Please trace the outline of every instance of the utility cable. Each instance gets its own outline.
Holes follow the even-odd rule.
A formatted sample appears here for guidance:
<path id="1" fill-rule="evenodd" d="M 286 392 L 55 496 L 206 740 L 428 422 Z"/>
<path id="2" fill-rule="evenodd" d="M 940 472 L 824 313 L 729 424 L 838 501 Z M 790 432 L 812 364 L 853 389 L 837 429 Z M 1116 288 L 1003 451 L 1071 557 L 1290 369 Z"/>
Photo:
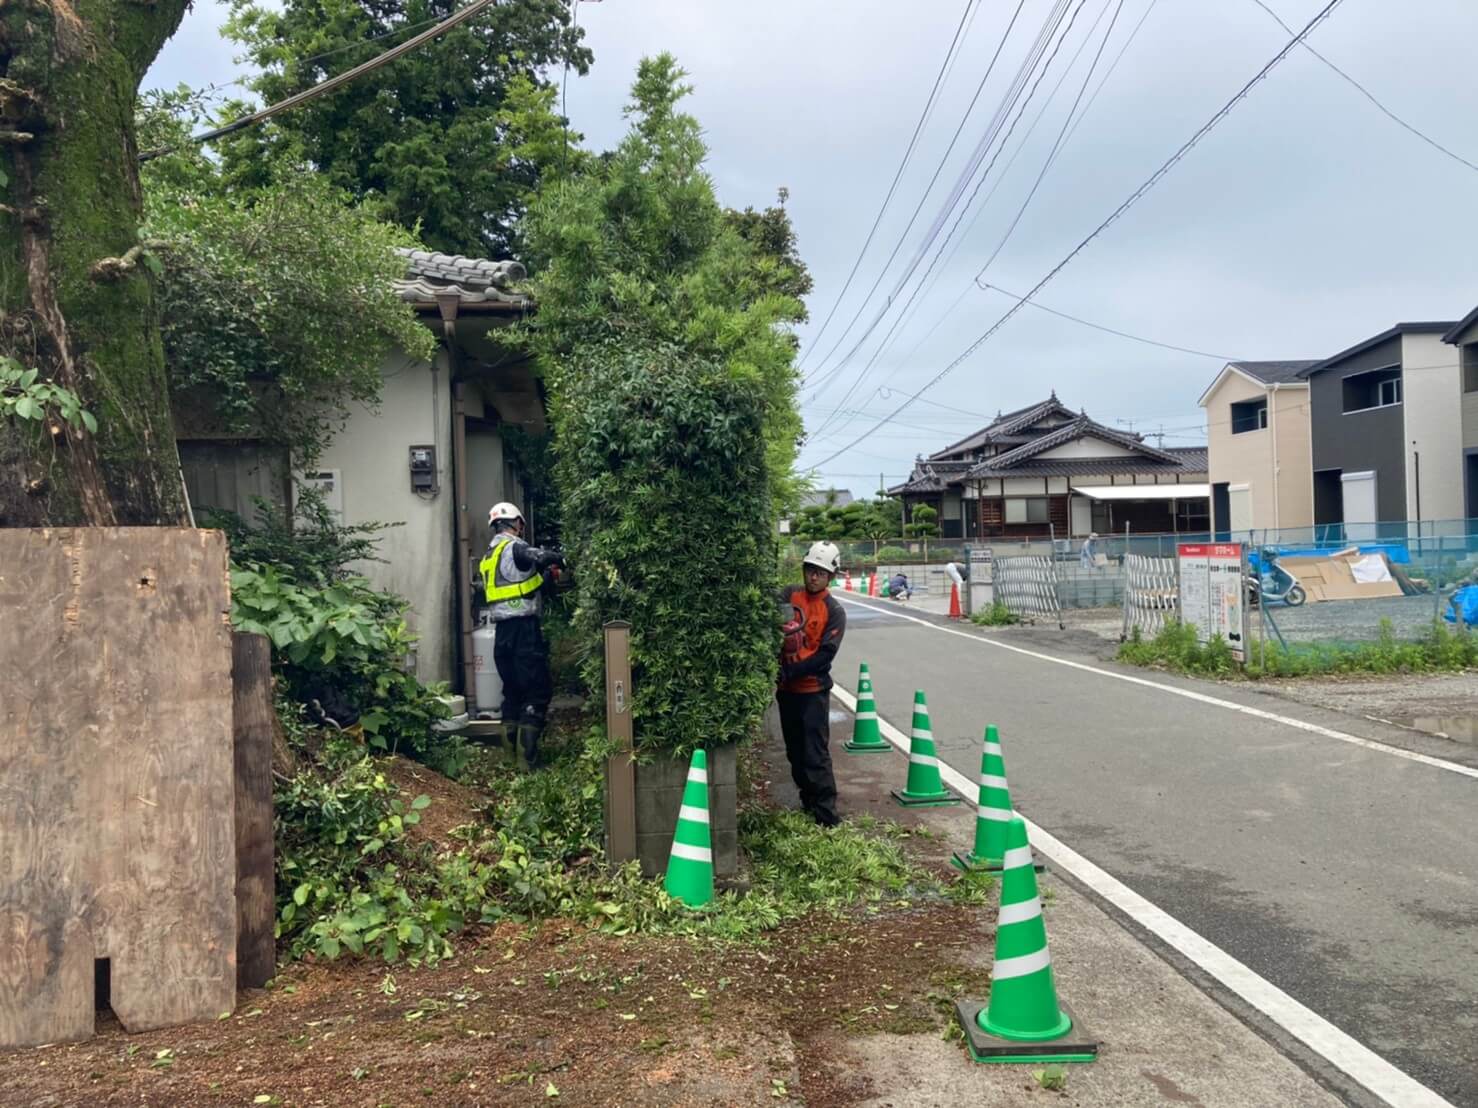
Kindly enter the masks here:
<path id="1" fill-rule="evenodd" d="M 433 27 L 361 64 L 268 107 L 240 118 L 225 126 L 192 136 L 182 145 L 205 143 L 258 124 L 328 93 L 395 60 L 463 23 L 496 4 L 498 0 L 474 0 L 470 4 Z M 141 153 L 138 159 L 141 163 L 174 151 L 178 146 Z"/>
<path id="2" fill-rule="evenodd" d="M 997 321 L 963 351 L 879 423 L 815 465 L 823 465 L 865 440 L 872 433 L 900 414 L 920 395 L 936 384 L 971 356 L 995 334 L 1081 253 L 1141 199 L 1212 130 L 1279 64 L 1320 24 L 1344 1 L 1329 0 L 1306 25 L 1205 123 L 1138 187 L 1104 220 L 1082 240 Z"/>
<path id="3" fill-rule="evenodd" d="M 1122 45 L 1086 103 L 1073 121 L 1063 140 L 1063 147 L 1067 146 L 1084 118 L 1088 115 L 1101 92 L 1110 79 L 1157 4 L 1158 0 L 1151 0 Z M 976 210 L 964 233 L 951 249 L 944 262 L 946 268 L 960 247 L 969 237 L 980 217 L 988 209 L 992 199 L 1027 143 L 1038 122 L 1057 93 L 1055 89 L 996 182 Z M 954 311 L 971 289 L 967 283 L 956 298 L 904 357 L 904 362 L 909 361 L 952 315 Z M 1076 55 L 1072 64 L 1076 64 Z"/>
<path id="4" fill-rule="evenodd" d="M 853 359 L 894 304 L 896 298 L 911 279 L 921 261 L 937 238 L 986 154 L 993 145 L 1013 107 L 1018 103 L 1025 87 L 1047 47 L 1057 33 L 1071 0 L 1058 0 L 1047 16 L 969 159 L 959 173 L 949 195 L 939 209 L 903 274 L 854 345 L 831 370 L 815 383 L 811 396 L 813 400 Z M 848 391 L 848 396 L 855 390 L 870 366 L 870 362 Z M 1085 0 L 1078 0 L 1079 8 Z M 885 274 L 879 273 L 879 282 Z"/>
<path id="5" fill-rule="evenodd" d="M 986 85 L 1024 7 L 1026 0 L 1019 1 L 984 73 L 947 147 L 907 223 L 869 291 L 837 341 L 817 365 L 814 372 L 820 373 L 855 325 L 892 264 L 927 201 Z"/>
<path id="6" fill-rule="evenodd" d="M 1092 41 L 1093 34 L 1107 9 L 1106 5 L 1076 53 L 1018 144 L 1016 149 L 975 211 L 963 234 L 951 246 L 940 268 L 929 285 L 924 288 L 922 296 L 925 302 L 960 248 L 968 240 L 978 220 L 990 206 L 992 200 L 1025 149 L 1040 123 L 1087 45 Z M 970 287 L 967 283 L 952 302 L 901 359 L 905 362 L 910 361 L 946 320 L 952 317 L 954 311 L 970 292 Z M 1063 146 L 1070 142 L 1072 131 L 1093 103 L 1091 97 L 1063 141 Z M 1115 66 L 1111 65 L 1103 80 L 1099 82 L 1095 94 L 1102 89 Z M 1133 31 L 1115 58 L 1115 64 L 1134 37 Z M 1144 22 L 1141 16 L 1140 26 Z M 1155 0 L 1151 0 L 1152 8 Z"/>
<path id="7" fill-rule="evenodd" d="M 889 311 L 938 237 L 1000 131 L 1046 48 L 1058 31 L 1071 0 L 1058 0 L 1042 25 L 1030 50 L 969 159 L 957 175 L 956 181 L 903 272 L 866 328 L 832 372 L 833 377 L 854 358 Z M 1074 17 L 1085 1 L 1077 0 Z"/>
<path id="8" fill-rule="evenodd" d="M 988 144 L 996 147 L 964 206 L 959 208 L 957 217 L 932 257 L 927 268 L 882 340 L 841 401 L 843 405 L 867 377 L 890 344 L 920 294 L 977 196 L 986 179 L 988 179 L 1011 137 L 1037 93 L 1063 45 L 1071 34 L 1075 22 L 1087 0 L 1077 0 L 1065 28 L 1052 44 L 1051 52 L 1037 71 L 1036 65 L 1046 51 L 1046 42 L 1030 62 L 1030 67 L 1025 69 L 1023 78 L 1016 89 L 1012 103 L 1003 105 L 1003 111 Z M 1000 136 L 1000 125 L 1013 106 L 1017 109 L 1004 135 Z M 968 177 L 962 175 L 953 197 L 957 201 L 968 181 Z M 1022 100 L 1021 93 L 1034 70 L 1037 76 Z M 970 176 L 983 158 L 983 152 L 966 171 Z M 905 281 L 922 258 L 921 251 L 916 256 Z M 936 227 L 943 227 L 942 221 L 936 221 Z M 894 294 L 903 288 L 901 282 Z M 942 212 L 946 220 L 949 212 Z M 1047 42 L 1051 42 L 1053 36 L 1049 36 Z M 1057 28 L 1053 26 L 1054 37 Z"/>
<path id="9" fill-rule="evenodd" d="M 1138 342 L 1174 351 L 1217 360 L 1226 363 L 1241 360 L 1235 357 L 1175 345 L 1119 330 L 1059 311 L 1034 301 L 1029 305 L 1039 310 L 1099 331 Z M 1024 298 L 998 286 L 977 280 L 975 284 L 984 291 L 996 291 L 1018 302 L 1024 302 Z"/>
<path id="10" fill-rule="evenodd" d="M 1304 49 L 1356 89 L 1373 105 L 1395 123 L 1441 153 L 1472 170 L 1478 171 L 1478 166 L 1449 149 L 1396 114 L 1388 108 L 1358 81 L 1314 48 L 1304 43 Z M 1291 28 L 1262 0 L 1252 0 L 1288 33 L 1292 33 Z"/>
<path id="11" fill-rule="evenodd" d="M 1055 141 L 1036 178 L 1012 221 L 982 268 L 982 272 L 990 267 L 1011 238 L 1047 174 L 1054 163 L 1062 147 L 1066 133 L 1089 85 L 1123 7 L 1124 0 L 1118 0 L 1104 37 L 1100 44 Z"/>
<path id="12" fill-rule="evenodd" d="M 930 264 L 930 270 L 934 269 L 943 253 L 944 264 L 931 279 L 928 270 L 920 285 L 916 287 L 908 303 L 883 342 L 868 363 L 869 368 L 890 348 L 896 334 L 901 333 L 901 329 L 914 317 L 909 313 L 916 310 L 912 307 L 921 295 L 925 300 L 952 259 L 973 228 L 975 223 L 989 206 L 991 200 L 1006 178 L 1019 155 L 1025 148 L 1048 108 L 1085 49 L 1092 40 L 1100 22 L 1108 10 L 1109 3 L 1102 10 L 1077 50 L 1043 106 L 1028 128 L 1016 150 L 996 179 L 990 191 L 979 205 L 975 206 L 974 202 L 981 186 L 993 167 L 996 159 L 992 159 L 991 165 L 982 177 L 965 210 L 968 211 L 971 206 L 975 207 L 975 213 L 966 229 L 965 234 L 956 239 L 946 255 L 942 244 L 940 252 Z M 1082 99 L 1083 94 L 1091 80 L 1107 44 L 1112 35 L 1114 27 L 1123 5 L 1123 0 L 1119 0 L 1111 20 L 1072 106 L 1067 114 L 1057 139 L 1032 188 L 1003 239 L 992 256 L 992 261 L 1015 229 L 1031 200 L 1064 144 L 1064 135 Z M 937 331 L 938 327 L 950 314 L 963 298 L 963 294 L 968 293 L 969 289 L 968 284 L 962 291 L 962 295 L 957 297 L 950 307 L 920 339 L 909 352 L 909 358 Z M 949 233 L 952 238 L 959 225 L 959 219 Z M 1004 150 L 1005 140 L 997 151 L 997 158 Z M 1012 131 L 1020 118 L 1020 113 L 1016 121 L 1012 125 Z M 963 219 L 965 212 L 962 210 L 960 218 Z M 947 236 L 945 245 L 950 242 Z M 1036 90 L 1034 86 L 1032 92 L 1033 96 Z M 1023 105 L 1022 114 L 1027 106 Z M 1011 136 L 1008 132 L 1007 139 Z"/>
<path id="13" fill-rule="evenodd" d="M 938 96 L 972 12 L 978 11 L 977 0 L 967 0 L 944 60 L 936 76 L 928 98 L 880 208 L 841 290 L 818 331 L 809 341 L 809 348 L 814 349 L 830 324 L 847 293 L 873 240 L 915 150 L 922 131 L 936 103 Z"/>

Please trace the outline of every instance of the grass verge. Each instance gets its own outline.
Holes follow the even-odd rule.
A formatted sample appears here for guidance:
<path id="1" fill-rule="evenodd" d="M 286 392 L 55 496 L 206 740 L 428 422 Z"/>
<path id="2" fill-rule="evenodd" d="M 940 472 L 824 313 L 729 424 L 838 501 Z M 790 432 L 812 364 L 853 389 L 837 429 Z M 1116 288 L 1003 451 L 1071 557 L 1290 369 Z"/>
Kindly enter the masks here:
<path id="1" fill-rule="evenodd" d="M 1332 675 L 1460 672 L 1478 666 L 1478 639 L 1469 632 L 1452 630 L 1437 622 L 1424 636 L 1412 641 L 1397 640 L 1390 620 L 1382 620 L 1376 640 L 1363 643 L 1297 643 L 1286 646 L 1276 643 L 1251 643 L 1246 667 L 1239 667 L 1226 640 L 1219 636 L 1207 643 L 1198 642 L 1195 628 L 1173 622 L 1152 638 L 1145 639 L 1136 629 L 1118 650 L 1118 660 L 1134 665 L 1208 677 L 1260 679 Z"/>

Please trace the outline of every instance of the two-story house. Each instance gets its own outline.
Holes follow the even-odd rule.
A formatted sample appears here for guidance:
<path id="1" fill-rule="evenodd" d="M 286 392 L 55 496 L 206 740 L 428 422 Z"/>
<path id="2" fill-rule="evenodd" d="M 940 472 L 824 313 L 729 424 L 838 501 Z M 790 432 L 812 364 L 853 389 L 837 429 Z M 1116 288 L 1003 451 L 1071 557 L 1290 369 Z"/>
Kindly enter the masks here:
<path id="1" fill-rule="evenodd" d="M 1091 533 L 1137 533 L 1204 532 L 1210 527 L 1205 448 L 1166 448 L 1149 445 L 1142 436 L 1107 427 L 1061 403 L 1054 393 L 1048 400 L 999 416 L 984 428 L 916 462 L 908 481 L 887 491 L 903 499 L 907 514 L 919 503 L 936 508 L 944 537 L 1025 539 L 1083 537 Z"/>
<path id="2" fill-rule="evenodd" d="M 1402 322 L 1312 366 L 1299 374 L 1310 386 L 1312 487 L 1315 525 L 1321 528 L 1343 528 L 1343 538 L 1404 537 L 1414 531 L 1406 522 L 1461 518 L 1465 513 L 1464 491 L 1462 375 L 1458 369 L 1458 350 L 1443 339 L 1456 328 L 1453 322 Z"/>
<path id="3" fill-rule="evenodd" d="M 1464 490 L 1464 516 L 1468 519 L 1478 519 L 1478 308 L 1475 309 L 1443 335 L 1443 342 L 1456 347 L 1461 378 L 1462 475 Z"/>
<path id="4" fill-rule="evenodd" d="M 1311 527 L 1314 522 L 1311 453 L 1310 384 L 1298 375 L 1318 364 L 1316 360 L 1242 361 L 1228 363 L 1199 398 L 1199 406 L 1206 410 L 1212 525 L 1216 533 L 1235 534 L 1255 529 Z"/>

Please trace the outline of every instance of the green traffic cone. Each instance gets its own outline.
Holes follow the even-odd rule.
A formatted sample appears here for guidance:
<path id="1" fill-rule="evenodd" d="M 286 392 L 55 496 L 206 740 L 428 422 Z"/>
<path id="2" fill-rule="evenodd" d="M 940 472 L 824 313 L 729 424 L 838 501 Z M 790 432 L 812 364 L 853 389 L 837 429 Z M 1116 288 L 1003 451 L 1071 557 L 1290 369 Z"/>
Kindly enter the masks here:
<path id="1" fill-rule="evenodd" d="M 844 749 L 853 753 L 873 753 L 890 751 L 893 747 L 881 736 L 868 665 L 862 662 L 859 671 L 853 734 L 851 740 L 844 744 Z"/>
<path id="2" fill-rule="evenodd" d="M 972 1058 L 978 1062 L 1090 1062 L 1096 1059 L 1098 1045 L 1058 1002 L 1032 856 L 1024 820 L 1013 816 L 1007 824 L 991 991 L 988 1005 L 961 999 L 956 1007 Z"/>
<path id="3" fill-rule="evenodd" d="M 904 790 L 892 790 L 893 797 L 904 807 L 942 806 L 958 803 L 959 798 L 943 788 L 924 691 L 917 690 L 913 714 L 907 780 Z"/>
<path id="4" fill-rule="evenodd" d="M 970 855 L 953 854 L 952 863 L 962 870 L 984 869 L 990 872 L 1000 872 L 1006 845 L 1007 826 L 1013 815 L 1012 803 L 1004 766 L 1003 754 L 996 726 L 988 725 L 984 738 L 974 843 Z M 1043 867 L 1038 863 L 1035 868 L 1040 873 Z"/>
<path id="5" fill-rule="evenodd" d="M 713 868 L 708 803 L 708 780 L 705 752 L 700 749 L 693 752 L 677 822 L 665 879 L 665 888 L 668 894 L 690 908 L 704 907 L 714 898 Z"/>
<path id="6" fill-rule="evenodd" d="M 890 588 L 888 579 L 885 576 L 881 584 L 880 593 L 880 597 L 890 597 Z"/>

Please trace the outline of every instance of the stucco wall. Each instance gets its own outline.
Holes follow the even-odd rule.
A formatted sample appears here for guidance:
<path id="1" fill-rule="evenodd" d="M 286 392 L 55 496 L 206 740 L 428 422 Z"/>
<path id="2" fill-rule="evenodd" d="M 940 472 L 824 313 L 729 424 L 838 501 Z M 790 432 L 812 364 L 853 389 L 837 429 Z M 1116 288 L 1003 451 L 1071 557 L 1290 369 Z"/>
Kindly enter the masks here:
<path id="1" fill-rule="evenodd" d="M 454 652 L 454 498 L 451 483 L 451 434 L 450 401 L 445 354 L 440 353 L 436 369 L 395 354 L 381 368 L 386 381 L 377 410 L 358 409 L 321 458 L 319 469 L 339 469 L 345 523 L 388 522 L 404 524 L 379 533 L 379 560 L 356 567 L 376 585 L 409 599 L 408 625 L 421 636 L 417 651 L 417 674 L 423 680 L 452 680 Z M 410 489 L 409 446 L 436 445 L 439 493 L 420 497 Z"/>
<path id="2" fill-rule="evenodd" d="M 1311 446 L 1310 391 L 1307 387 L 1282 386 L 1269 391 L 1270 427 L 1275 442 L 1276 517 L 1261 525 L 1288 528 L 1312 527 L 1314 521 Z"/>
<path id="3" fill-rule="evenodd" d="M 1462 518 L 1464 514 L 1463 445 L 1461 374 L 1458 367 L 1458 347 L 1442 342 L 1438 334 L 1407 334 L 1402 336 L 1403 404 L 1406 409 L 1404 447 L 1408 510 L 1411 517 L 1425 520 Z M 1416 453 L 1420 453 L 1420 503 L 1417 497 Z"/>

